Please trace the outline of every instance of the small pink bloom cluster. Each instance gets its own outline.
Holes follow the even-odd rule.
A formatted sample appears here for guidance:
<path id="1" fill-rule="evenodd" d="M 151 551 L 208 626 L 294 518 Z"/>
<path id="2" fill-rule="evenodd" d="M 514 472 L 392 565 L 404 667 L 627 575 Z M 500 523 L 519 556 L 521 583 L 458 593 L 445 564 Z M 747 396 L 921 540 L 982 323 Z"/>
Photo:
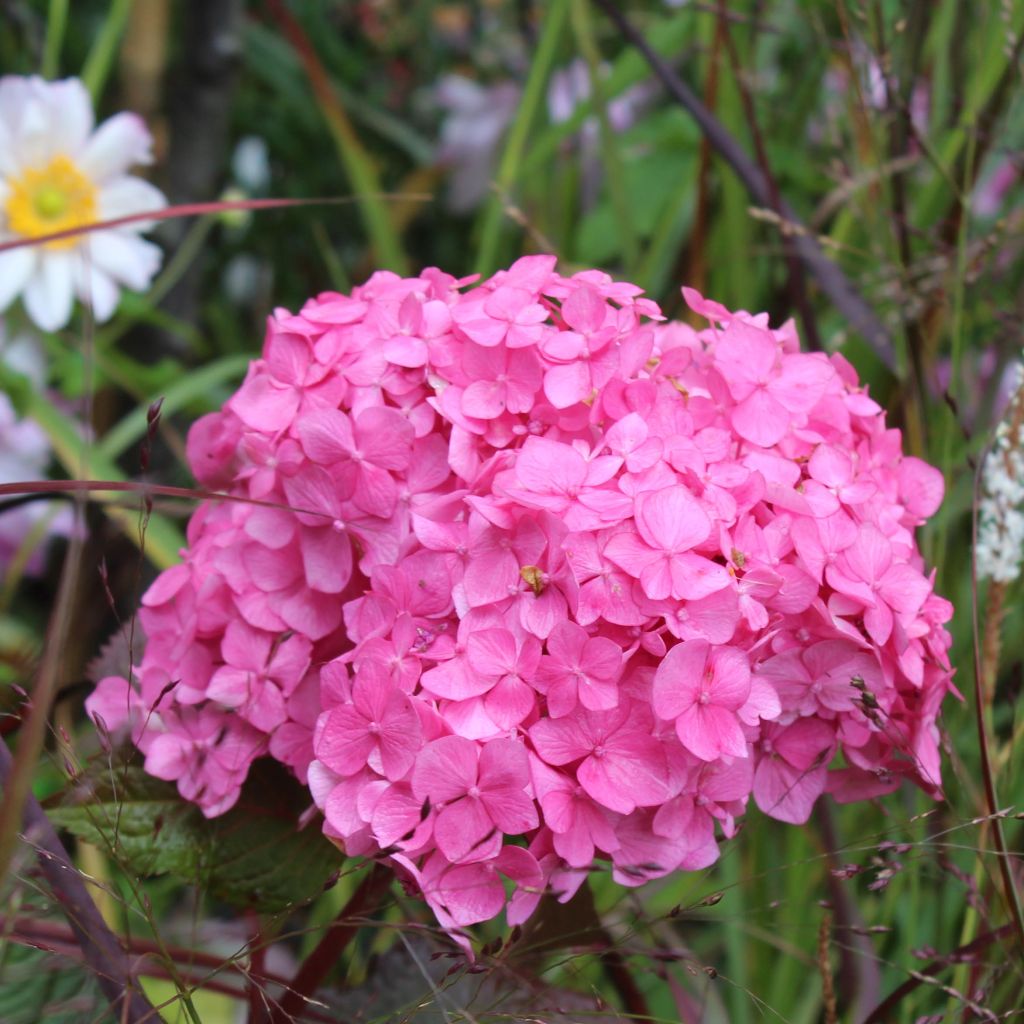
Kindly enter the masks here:
<path id="1" fill-rule="evenodd" d="M 270 753 L 307 781 L 328 835 L 350 855 L 388 856 L 415 883 L 449 930 L 491 918 L 507 904 L 512 923 L 526 918 L 545 889 L 568 899 L 600 856 L 623 885 L 712 863 L 749 801 L 783 822 L 803 823 L 824 791 L 843 801 L 888 793 L 906 776 L 934 793 L 939 785 L 937 713 L 950 684 L 948 602 L 935 594 L 913 532 L 940 504 L 943 478 L 934 468 L 901 453 L 901 441 L 841 355 L 800 354 L 795 331 L 684 293 L 708 329 L 666 323 L 639 289 L 592 270 L 563 278 L 549 257 L 527 257 L 475 288 L 434 269 L 410 280 L 379 272 L 350 296 L 323 294 L 292 316 L 281 310 L 271 320 L 264 352 L 224 410 L 198 421 L 189 438 L 189 456 L 200 483 L 252 501 L 205 503 L 193 517 L 184 563 L 164 573 L 144 597 L 140 619 L 148 643 L 135 681 L 106 678 L 90 699 L 90 711 L 112 729 L 128 722 L 148 768 L 214 816 L 232 805 L 254 757 Z"/>

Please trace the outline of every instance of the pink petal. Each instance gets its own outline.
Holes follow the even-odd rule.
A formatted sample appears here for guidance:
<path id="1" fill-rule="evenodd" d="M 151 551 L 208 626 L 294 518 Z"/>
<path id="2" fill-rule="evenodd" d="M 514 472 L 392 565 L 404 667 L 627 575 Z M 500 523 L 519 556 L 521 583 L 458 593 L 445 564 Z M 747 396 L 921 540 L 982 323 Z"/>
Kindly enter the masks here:
<path id="1" fill-rule="evenodd" d="M 420 801 L 428 798 L 434 803 L 454 800 L 463 796 L 477 781 L 477 746 L 470 741 L 457 736 L 446 736 L 432 742 L 419 753 L 412 777 L 413 792 Z"/>
<path id="2" fill-rule="evenodd" d="M 702 705 L 694 704 L 680 714 L 676 721 L 676 732 L 681 743 L 696 756 L 706 761 L 713 761 L 723 755 L 738 757 L 747 756 L 746 740 L 736 715 L 730 711 L 712 704 Z"/>
<path id="3" fill-rule="evenodd" d="M 765 389 L 757 388 L 731 413 L 731 422 L 739 435 L 752 443 L 764 448 L 768 448 L 774 445 L 784 437 L 789 428 L 791 420 L 790 413 Z"/>
<path id="4" fill-rule="evenodd" d="M 485 860 L 494 856 L 500 848 L 502 835 L 493 822 L 482 801 L 466 796 L 443 808 L 438 814 L 434 823 L 434 837 L 440 851 L 452 862 Z"/>
<path id="5" fill-rule="evenodd" d="M 707 538 L 711 529 L 711 523 L 705 511 L 685 487 L 677 486 L 653 492 L 646 492 L 638 498 L 636 518 L 638 530 L 645 541 L 653 547 L 676 553 L 695 547 Z"/>

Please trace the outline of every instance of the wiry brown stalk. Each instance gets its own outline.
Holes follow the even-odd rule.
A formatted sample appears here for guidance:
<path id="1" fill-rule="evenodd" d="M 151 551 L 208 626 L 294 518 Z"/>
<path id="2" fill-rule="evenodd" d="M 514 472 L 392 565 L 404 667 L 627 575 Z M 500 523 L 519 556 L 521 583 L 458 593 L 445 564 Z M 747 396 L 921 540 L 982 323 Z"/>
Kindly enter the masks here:
<path id="1" fill-rule="evenodd" d="M 772 209 L 781 214 L 782 207 L 781 195 L 769 161 L 767 149 L 758 121 L 753 99 L 736 47 L 724 16 L 725 0 L 719 0 L 720 24 L 724 26 L 724 40 L 751 136 L 757 161 L 769 189 Z M 792 306 L 799 315 L 803 330 L 803 336 L 809 349 L 813 351 L 821 351 L 823 347 L 815 316 L 808 296 L 804 268 L 797 256 L 792 235 L 783 231 L 782 238 L 784 257 L 788 273 L 787 288 Z"/>
<path id="2" fill-rule="evenodd" d="M 64 561 L 54 608 L 48 623 L 44 645 L 30 699 L 28 711 L 23 717 L 12 767 L 4 775 L 2 801 L 0 805 L 0 879 L 7 876 L 17 840 L 18 830 L 30 793 L 35 768 L 45 741 L 51 708 L 57 690 L 65 639 L 72 614 L 72 608 L 76 591 L 84 542 L 80 530 L 76 530 L 68 546 Z"/>
<path id="3" fill-rule="evenodd" d="M 825 1024 L 838 1024 L 838 1005 L 833 980 L 829 953 L 831 944 L 832 922 L 831 914 L 825 913 L 822 919 L 818 935 L 817 960 L 819 971 L 822 981 L 822 998 Z"/>
<path id="4" fill-rule="evenodd" d="M 137 957 L 133 964 L 133 970 L 138 976 L 160 978 L 195 989 L 201 989 L 222 994 L 241 1002 L 249 998 L 247 988 L 240 983 L 251 976 L 252 971 L 236 958 L 226 958 L 191 948 L 168 947 L 140 937 L 124 939 L 129 955 Z M 0 929 L 10 941 L 65 957 L 79 963 L 85 961 L 70 929 L 57 923 L 26 918 L 5 918 L 0 915 Z M 308 1007 L 304 1010 L 304 1017 L 318 1024 L 337 1024 L 337 1019 L 320 1009 Z M 288 978 L 264 970 L 258 975 L 260 983 L 288 989 Z M 220 979 L 220 973 L 235 977 L 235 982 Z M 253 957 L 268 947 L 262 945 L 253 950 Z"/>
<path id="5" fill-rule="evenodd" d="M 139 1024 L 156 1021 L 159 1017 L 138 986 L 129 965 L 127 954 L 116 936 L 111 932 L 39 803 L 29 794 L 23 804 L 23 832 L 25 841 L 37 851 L 40 868 L 64 913 L 85 960 L 95 974 L 98 984 L 123 1024 Z M 12 773 L 13 759 L 6 746 L 0 742 L 0 783 L 6 788 Z"/>
<path id="6" fill-rule="evenodd" d="M 820 801 L 814 809 L 814 819 L 818 826 L 825 849 L 825 858 L 830 869 L 826 875 L 829 899 L 833 912 L 833 927 L 849 939 L 839 945 L 839 964 L 837 974 L 840 997 L 848 1010 L 852 1010 L 854 1019 L 859 1019 L 867 1007 L 879 1000 L 881 988 L 880 973 L 872 945 L 865 928 L 864 921 L 857 904 L 836 873 L 841 866 L 838 852 L 841 848 L 837 835 L 830 805 Z"/>
<path id="7" fill-rule="evenodd" d="M 710 220 L 710 188 L 712 149 L 710 142 L 706 135 L 701 137 L 697 179 L 697 193 L 693 227 L 690 235 L 688 264 L 681 276 L 700 292 L 705 292 L 706 265 L 705 250 Z M 717 104 L 718 88 L 719 53 L 728 24 L 727 18 L 721 15 L 715 21 L 715 31 L 703 86 L 704 100 L 710 110 L 714 110 Z M 695 317 L 695 322 L 701 318 Z"/>
<path id="8" fill-rule="evenodd" d="M 929 4 L 918 1 L 912 4 L 907 27 L 901 34 L 906 52 L 898 82 L 893 83 L 894 71 L 885 51 L 884 16 L 877 0 L 873 9 L 883 66 L 889 65 L 889 72 L 883 75 L 888 110 L 891 116 L 889 131 L 889 159 L 894 161 L 906 157 L 908 144 L 912 134 L 911 101 L 924 41 L 929 27 Z M 924 411 L 928 393 L 926 370 L 926 340 L 920 317 L 909 312 L 904 318 L 904 329 L 911 372 L 911 381 L 905 388 L 908 397 L 905 415 L 912 451 L 924 454 Z M 892 210 L 891 222 L 895 233 L 903 286 L 910 294 L 913 285 L 911 277 L 913 258 L 905 180 L 903 174 L 893 174 L 890 179 Z"/>
<path id="9" fill-rule="evenodd" d="M 982 685 L 986 710 L 990 707 L 995 695 L 996 678 L 1001 654 L 1001 627 L 1005 612 L 1005 603 L 1007 584 L 994 578 L 989 585 L 985 624 L 981 647 Z M 1021 450 L 1024 445 L 1024 386 L 1013 396 L 1007 417 L 1004 421 L 1007 427 L 1006 440 L 1006 454 L 1004 458 L 1004 471 L 1012 477 L 1016 472 L 1009 453 Z M 986 460 L 982 458 L 979 463 L 983 473 Z"/>
<path id="10" fill-rule="evenodd" d="M 336 919 L 328 927 L 326 932 L 318 944 L 303 962 L 287 990 L 271 1014 L 270 1024 L 287 1024 L 301 1012 L 337 962 L 367 916 L 377 909 L 380 900 L 388 890 L 393 876 L 390 870 L 379 864 L 375 864 Z"/>
<path id="11" fill-rule="evenodd" d="M 981 953 L 990 946 L 1009 937 L 1013 931 L 1013 924 L 1008 924 L 982 935 L 969 943 L 941 957 L 937 958 L 922 971 L 914 971 L 911 976 L 874 1008 L 864 1020 L 862 1024 L 886 1024 L 895 1019 L 895 1012 L 901 1002 L 921 985 L 931 983 L 944 970 L 952 964 L 974 962 Z"/>
<path id="12" fill-rule="evenodd" d="M 793 247 L 822 289 L 855 330 L 861 334 L 886 366 L 895 372 L 896 360 L 892 342 L 885 327 L 839 266 L 827 257 L 817 240 L 803 225 L 793 209 L 781 198 L 776 209 L 768 180 L 725 127 L 649 44 L 613 0 L 594 0 L 643 57 L 669 93 L 693 118 L 714 147 L 731 167 L 758 205 L 774 210 L 793 236 Z"/>
<path id="13" fill-rule="evenodd" d="M 996 789 L 986 722 L 986 701 L 983 677 L 982 648 L 979 621 L 977 554 L 978 516 L 982 475 L 985 461 L 982 457 L 975 475 L 972 508 L 972 532 L 971 589 L 975 714 L 984 789 L 991 819 L 992 831 L 1007 903 L 1017 935 L 1017 955 L 1024 959 L 1024 909 L 1013 877 L 1012 866 L 1002 826 L 1002 821 Z"/>
<path id="14" fill-rule="evenodd" d="M 235 495 L 196 488 L 187 488 L 134 481 L 70 480 L 51 481 L 22 481 L 0 484 L 0 495 L 18 495 L 63 493 L 116 492 L 137 493 L 148 499 L 155 495 L 192 500 L 224 501 L 296 512 L 307 515 L 331 518 L 327 513 L 256 499 L 241 495 Z"/>

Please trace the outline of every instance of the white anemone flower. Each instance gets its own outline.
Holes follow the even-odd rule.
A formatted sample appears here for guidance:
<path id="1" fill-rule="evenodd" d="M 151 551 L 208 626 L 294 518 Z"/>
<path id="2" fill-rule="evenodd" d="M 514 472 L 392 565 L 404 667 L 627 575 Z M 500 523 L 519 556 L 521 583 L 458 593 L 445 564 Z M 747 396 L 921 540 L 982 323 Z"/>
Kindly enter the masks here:
<path id="1" fill-rule="evenodd" d="M 151 163 L 151 136 L 142 119 L 131 113 L 118 113 L 96 128 L 89 94 L 79 79 L 50 82 L 38 77 L 0 77 L 0 242 L 37 238 L 97 222 L 160 209 L 167 203 L 160 190 L 127 172 L 133 165 Z M 30 318 L 42 329 L 54 332 L 69 323 L 75 296 L 91 305 L 95 319 L 105 321 L 116 310 L 121 286 L 144 292 L 159 267 L 163 256 L 158 246 L 138 236 L 150 225 L 138 222 L 0 252 L 0 313 L 20 295 Z"/>

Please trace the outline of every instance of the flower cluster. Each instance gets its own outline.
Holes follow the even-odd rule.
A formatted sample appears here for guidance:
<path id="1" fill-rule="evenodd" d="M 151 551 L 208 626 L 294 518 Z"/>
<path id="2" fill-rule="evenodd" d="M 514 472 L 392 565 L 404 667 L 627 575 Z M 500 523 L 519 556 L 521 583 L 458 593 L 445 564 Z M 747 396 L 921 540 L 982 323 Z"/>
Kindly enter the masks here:
<path id="1" fill-rule="evenodd" d="M 783 822 L 803 823 L 822 792 L 847 801 L 886 793 L 907 777 L 933 792 L 940 785 L 936 717 L 950 681 L 947 601 L 934 594 L 913 531 L 941 502 L 940 473 L 901 452 L 901 441 L 841 355 L 800 354 L 795 331 L 685 293 L 707 329 L 667 323 L 639 289 L 592 270 L 561 277 L 551 258 L 533 255 L 474 288 L 435 269 L 409 280 L 381 271 L 349 296 L 330 293 L 271 320 L 263 354 L 224 409 L 197 422 L 188 442 L 199 482 L 244 500 L 206 503 L 192 520 L 184 563 L 164 573 L 144 597 L 141 620 L 148 642 L 136 680 L 104 679 L 88 705 L 109 729 L 129 722 L 150 772 L 171 780 L 211 816 L 231 806 L 252 759 L 267 751 L 307 781 L 329 836 L 350 855 L 388 856 L 417 886 L 451 931 L 507 910 L 511 923 L 528 916 L 543 890 L 568 898 L 600 857 L 623 885 L 712 863 L 749 801 Z"/>

